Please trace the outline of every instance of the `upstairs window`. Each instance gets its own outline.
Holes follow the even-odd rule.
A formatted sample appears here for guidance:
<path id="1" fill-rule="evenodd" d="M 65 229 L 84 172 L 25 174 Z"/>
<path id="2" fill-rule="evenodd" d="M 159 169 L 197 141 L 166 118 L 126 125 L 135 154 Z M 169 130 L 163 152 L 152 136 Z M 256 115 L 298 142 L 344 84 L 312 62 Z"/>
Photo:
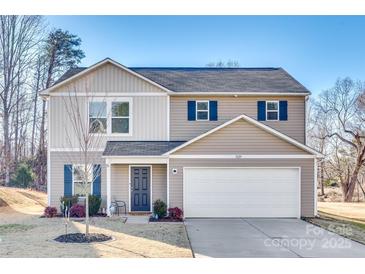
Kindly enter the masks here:
<path id="1" fill-rule="evenodd" d="M 266 101 L 266 120 L 270 120 L 274 121 L 279 120 L 279 102 L 277 101 Z"/>
<path id="2" fill-rule="evenodd" d="M 111 133 L 116 133 L 127 134 L 129 133 L 130 117 L 129 102 L 112 102 L 112 106 L 111 125 L 112 123 L 111 129 Z"/>
<path id="3" fill-rule="evenodd" d="M 89 105 L 89 132 L 92 133 L 106 133 L 107 131 L 107 103 L 105 102 L 90 102 Z"/>
<path id="4" fill-rule="evenodd" d="M 196 104 L 196 120 L 206 121 L 209 120 L 209 101 L 197 101 Z"/>

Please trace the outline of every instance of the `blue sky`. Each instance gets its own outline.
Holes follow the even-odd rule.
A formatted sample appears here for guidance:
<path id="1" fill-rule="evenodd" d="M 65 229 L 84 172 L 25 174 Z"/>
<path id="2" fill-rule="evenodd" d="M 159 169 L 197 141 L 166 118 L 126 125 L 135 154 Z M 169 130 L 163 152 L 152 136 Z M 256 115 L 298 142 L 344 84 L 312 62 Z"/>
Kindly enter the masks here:
<path id="1" fill-rule="evenodd" d="M 81 65 L 88 66 L 106 57 L 110 57 L 127 66 L 203 66 L 212 61 L 233 59 L 238 61 L 242 67 L 282 67 L 286 70 L 315 94 L 332 86 L 337 78 L 349 76 L 356 80 L 365 80 L 365 16 L 360 17 L 350 16 L 48 16 L 47 20 L 50 28 L 62 28 L 78 35 L 82 40 L 82 48 L 85 52 L 86 56 Z"/>

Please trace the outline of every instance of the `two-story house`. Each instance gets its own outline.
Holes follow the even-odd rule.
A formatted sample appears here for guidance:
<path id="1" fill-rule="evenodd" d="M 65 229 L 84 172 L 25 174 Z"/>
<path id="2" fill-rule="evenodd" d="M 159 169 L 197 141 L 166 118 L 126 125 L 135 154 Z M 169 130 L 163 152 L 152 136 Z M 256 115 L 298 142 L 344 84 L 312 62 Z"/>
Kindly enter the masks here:
<path id="1" fill-rule="evenodd" d="M 110 59 L 106 59 L 90 67 L 71 69 L 51 87 L 41 93 L 48 103 L 48 205 L 59 207 L 60 196 L 78 194 L 77 160 L 73 161 L 74 168 L 69 169 L 70 163 L 66 156 L 78 155 L 78 148 L 72 145 L 72 130 L 65 106 L 65 97 L 70 95 L 70 90 L 82 103 L 79 112 L 89 126 L 89 130 L 103 138 L 98 147 L 94 147 L 92 151 L 95 166 L 101 169 L 101 177 L 94 182 L 89 191 L 101 196 L 107 209 L 113 199 L 126 201 L 128 212 L 152 212 L 152 202 L 160 198 L 170 207 L 183 208 L 185 217 L 287 217 L 314 216 L 316 212 L 316 164 L 321 154 L 306 145 L 306 104 L 310 92 L 282 68 L 128 68 Z"/>

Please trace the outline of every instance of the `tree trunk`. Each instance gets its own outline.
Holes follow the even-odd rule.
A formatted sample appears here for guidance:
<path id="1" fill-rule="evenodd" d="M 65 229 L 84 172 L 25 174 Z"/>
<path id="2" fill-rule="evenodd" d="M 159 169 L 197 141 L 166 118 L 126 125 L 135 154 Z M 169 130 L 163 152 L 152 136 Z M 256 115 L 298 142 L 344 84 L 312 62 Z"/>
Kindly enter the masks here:
<path id="1" fill-rule="evenodd" d="M 33 116 L 32 127 L 31 144 L 31 156 L 34 157 L 35 143 L 35 132 L 37 116 L 37 108 L 38 98 L 39 82 L 39 78 L 38 76 L 37 81 L 35 93 L 33 111 Z"/>
<path id="2" fill-rule="evenodd" d="M 86 192 L 86 197 L 85 214 L 85 220 L 86 228 L 85 233 L 87 238 L 89 235 L 89 196 Z"/>
<path id="3" fill-rule="evenodd" d="M 10 180 L 10 162 L 11 158 L 10 151 L 10 147 L 9 128 L 9 116 L 7 110 L 5 110 L 3 116 L 3 123 L 4 151 L 4 157 L 5 177 L 5 185 L 8 186 L 9 186 Z"/>
<path id="4" fill-rule="evenodd" d="M 354 192 L 357 180 L 358 180 L 358 174 L 360 170 L 361 166 L 362 165 L 358 163 L 355 168 L 350 178 L 347 182 L 346 186 L 344 190 L 344 202 L 352 202 Z"/>

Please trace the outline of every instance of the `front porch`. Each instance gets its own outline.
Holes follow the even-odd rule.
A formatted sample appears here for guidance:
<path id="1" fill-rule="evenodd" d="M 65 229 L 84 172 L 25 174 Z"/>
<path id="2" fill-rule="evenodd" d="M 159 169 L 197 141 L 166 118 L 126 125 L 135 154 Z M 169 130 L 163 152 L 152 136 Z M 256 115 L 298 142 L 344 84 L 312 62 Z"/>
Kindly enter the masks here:
<path id="1" fill-rule="evenodd" d="M 126 205 L 126 211 L 128 215 L 133 214 L 133 215 L 147 213 L 151 213 L 153 209 L 153 202 L 159 199 L 168 204 L 168 173 L 168 159 L 161 157 L 137 158 L 139 157 L 113 157 L 111 158 L 106 158 L 106 162 L 107 210 L 107 214 L 111 216 L 110 208 L 113 201 L 124 201 Z"/>

